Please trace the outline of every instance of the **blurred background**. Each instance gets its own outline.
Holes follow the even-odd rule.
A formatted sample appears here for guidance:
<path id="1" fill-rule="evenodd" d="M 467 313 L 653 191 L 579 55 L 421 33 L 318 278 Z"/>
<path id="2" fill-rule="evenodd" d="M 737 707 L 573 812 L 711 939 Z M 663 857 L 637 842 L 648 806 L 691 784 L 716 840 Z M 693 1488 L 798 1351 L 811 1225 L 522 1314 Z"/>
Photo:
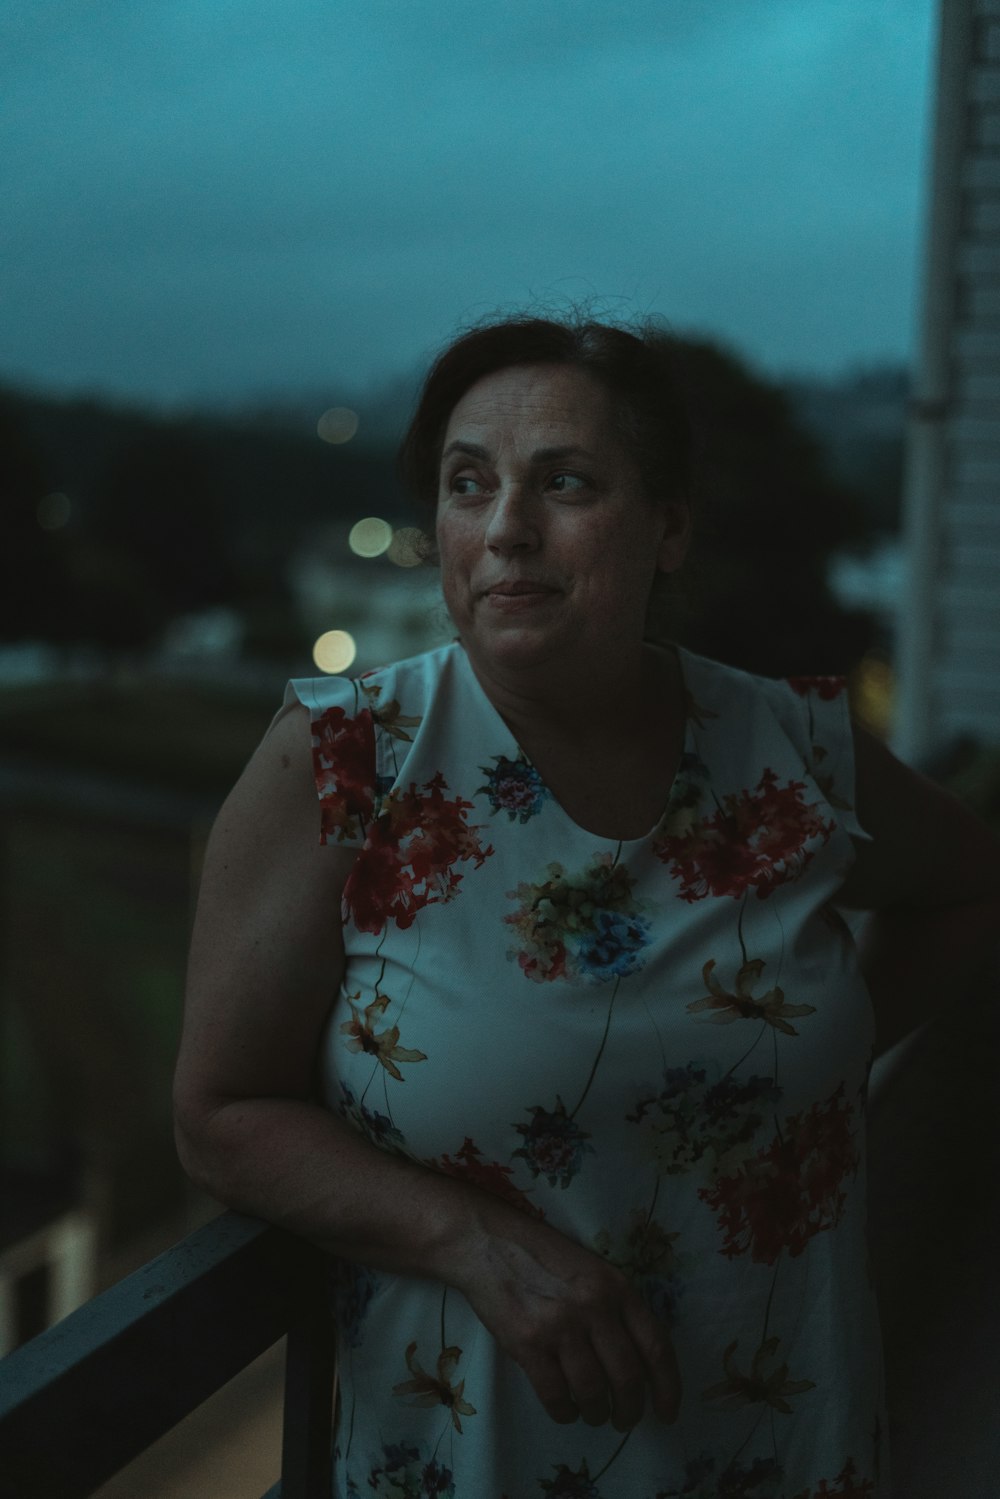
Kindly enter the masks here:
<path id="1" fill-rule="evenodd" d="M 392 460 L 423 369 L 459 327 L 499 311 L 587 309 L 610 320 L 654 316 L 682 339 L 701 451 L 698 547 L 676 597 L 675 634 L 690 647 L 763 674 L 847 672 L 856 712 L 994 819 L 1000 807 L 996 491 L 1000 473 L 1000 13 L 994 0 L 955 0 L 949 56 L 934 0 L 654 0 L 504 0 L 230 3 L 40 0 L 0 16 L 3 235 L 0 295 L 0 1167 L 0 1353 L 17 1345 L 217 1211 L 184 1183 L 173 1154 L 168 1101 L 189 924 L 205 837 L 217 807 L 270 720 L 288 676 L 360 671 L 443 642 L 451 634 Z M 947 403 L 961 345 L 962 427 Z M 950 521 L 939 522 L 950 472 Z"/>

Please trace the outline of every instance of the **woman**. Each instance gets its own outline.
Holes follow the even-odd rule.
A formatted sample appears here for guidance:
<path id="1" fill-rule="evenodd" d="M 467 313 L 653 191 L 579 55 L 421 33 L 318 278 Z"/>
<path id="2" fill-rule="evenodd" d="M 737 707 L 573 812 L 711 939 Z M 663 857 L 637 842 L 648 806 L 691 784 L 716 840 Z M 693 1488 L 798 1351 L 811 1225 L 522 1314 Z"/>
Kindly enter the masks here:
<path id="1" fill-rule="evenodd" d="M 299 681 L 221 813 L 205 860 L 177 1085 L 178 1140 L 187 1170 L 220 1199 L 312 1238 L 336 1257 L 340 1398 L 334 1493 L 631 1499 L 725 1496 L 887 1495 L 877 1321 L 864 1250 L 864 1104 L 876 1024 L 882 1048 L 922 1019 L 947 963 L 985 961 L 999 908 L 995 841 L 951 800 L 862 735 L 854 753 L 841 684 L 829 678 L 771 683 L 644 640 L 649 602 L 688 546 L 688 438 L 668 356 L 658 338 L 598 325 L 521 319 L 462 337 L 433 368 L 402 452 L 405 473 L 434 510 L 444 592 L 459 640 L 361 680 Z M 872 925 L 868 959 L 876 1016 L 837 904 L 886 910 Z"/>

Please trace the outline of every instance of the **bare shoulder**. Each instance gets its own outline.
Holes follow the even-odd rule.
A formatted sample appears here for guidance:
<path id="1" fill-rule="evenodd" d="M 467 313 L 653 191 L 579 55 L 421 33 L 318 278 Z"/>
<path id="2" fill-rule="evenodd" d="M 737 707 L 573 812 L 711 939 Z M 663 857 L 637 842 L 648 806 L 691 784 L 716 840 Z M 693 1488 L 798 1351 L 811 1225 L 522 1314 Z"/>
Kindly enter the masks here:
<path id="1" fill-rule="evenodd" d="M 268 1094 L 305 1096 L 319 1033 L 343 973 L 344 955 L 340 907 L 342 891 L 356 855 L 355 850 L 320 843 L 320 808 L 313 776 L 309 720 L 305 710 L 294 707 L 276 718 L 220 811 L 207 847 L 192 938 L 178 1079 L 181 1094 L 203 1106 L 211 1098 Z"/>
<path id="2" fill-rule="evenodd" d="M 842 905 L 865 909 L 895 906 L 948 906 L 977 900 L 1000 890 L 1000 840 L 956 798 L 932 780 L 898 759 L 882 741 L 855 725 L 856 809 L 861 826 L 871 835 L 871 843 L 857 844 L 857 858 L 838 899 Z"/>
<path id="3" fill-rule="evenodd" d="M 224 803 L 213 830 L 210 853 L 222 846 L 235 845 L 252 870 L 256 856 L 271 862 L 281 854 L 313 865 L 327 881 L 347 878 L 356 852 L 333 843 L 320 848 L 320 806 L 314 777 L 309 716 L 305 708 L 297 704 L 282 710 L 273 720 L 244 771 Z"/>

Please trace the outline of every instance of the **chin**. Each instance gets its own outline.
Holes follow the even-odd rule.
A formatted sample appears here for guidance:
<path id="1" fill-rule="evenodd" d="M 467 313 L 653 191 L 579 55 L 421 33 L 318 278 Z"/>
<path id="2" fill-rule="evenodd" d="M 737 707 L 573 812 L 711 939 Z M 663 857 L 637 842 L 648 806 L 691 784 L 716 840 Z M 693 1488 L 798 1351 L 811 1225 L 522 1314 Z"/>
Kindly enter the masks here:
<path id="1" fill-rule="evenodd" d="M 465 634 L 461 637 L 468 653 L 485 665 L 493 665 L 506 669 L 530 669 L 557 659 L 566 649 L 567 642 L 555 639 L 551 634 L 524 629 L 492 632 L 486 635 L 480 632 Z"/>

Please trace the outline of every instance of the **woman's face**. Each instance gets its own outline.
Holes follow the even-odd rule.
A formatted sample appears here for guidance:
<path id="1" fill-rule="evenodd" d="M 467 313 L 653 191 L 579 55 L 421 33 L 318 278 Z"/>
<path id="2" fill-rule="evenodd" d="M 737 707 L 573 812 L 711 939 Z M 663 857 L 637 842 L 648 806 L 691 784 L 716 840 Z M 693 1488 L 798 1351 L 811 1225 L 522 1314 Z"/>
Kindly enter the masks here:
<path id="1" fill-rule="evenodd" d="M 652 501 L 646 496 L 634 458 L 616 428 L 610 395 L 592 375 L 568 365 L 513 366 L 479 380 L 454 407 L 445 434 L 439 480 L 437 531 L 445 599 L 465 647 L 482 672 L 588 662 L 590 669 L 638 659 L 651 587 L 656 570 L 671 571 L 683 560 L 688 534 L 687 505 Z"/>

